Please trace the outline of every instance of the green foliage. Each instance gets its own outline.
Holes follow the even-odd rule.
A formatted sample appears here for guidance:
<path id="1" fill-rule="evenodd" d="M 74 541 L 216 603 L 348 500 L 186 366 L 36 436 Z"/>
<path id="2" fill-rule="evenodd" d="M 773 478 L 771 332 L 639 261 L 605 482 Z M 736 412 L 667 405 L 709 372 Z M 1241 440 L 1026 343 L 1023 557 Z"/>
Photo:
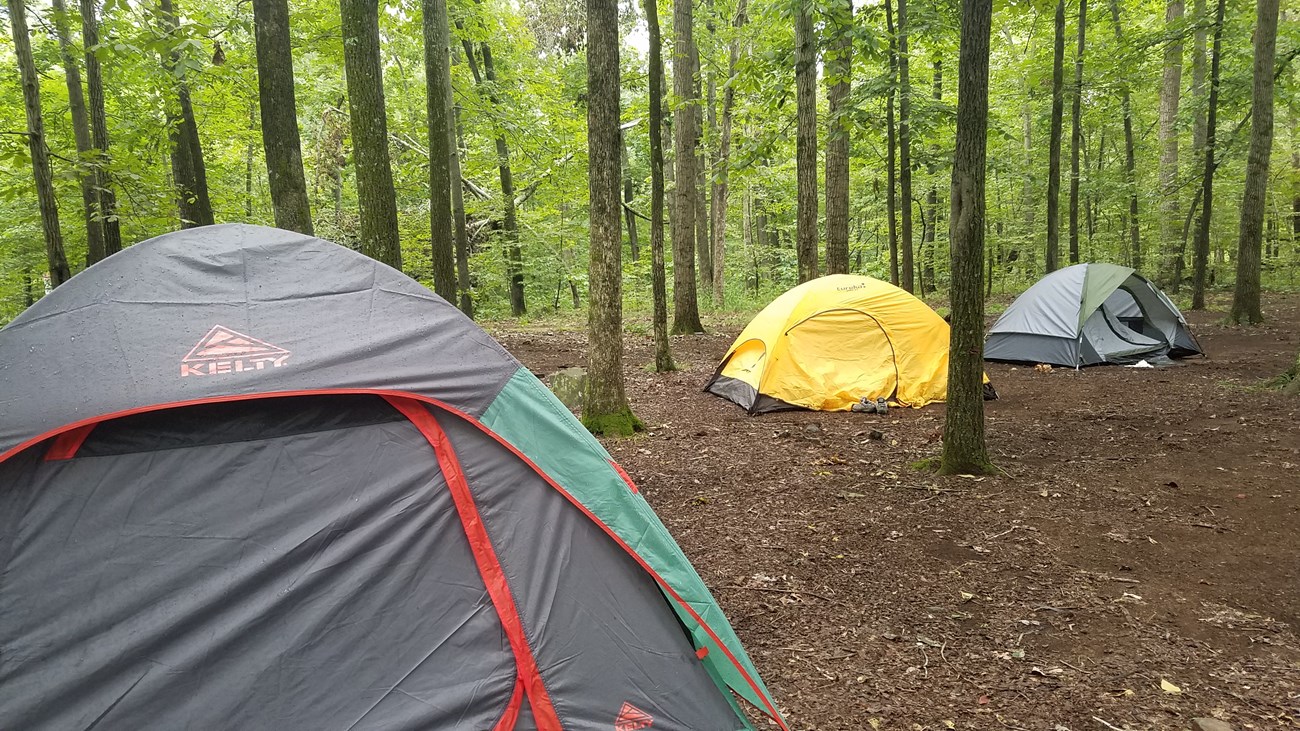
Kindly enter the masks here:
<path id="1" fill-rule="evenodd" d="M 509 315 L 495 137 L 507 140 L 517 192 L 530 191 L 517 211 L 530 319 L 585 310 L 588 259 L 584 16 L 577 1 L 452 0 L 453 76 L 464 149 L 463 175 L 481 195 L 464 191 L 472 237 L 472 297 L 482 318 Z M 100 45 L 92 50 L 104 66 L 112 157 L 81 160 L 75 152 L 61 64 L 46 0 L 31 2 L 33 41 L 68 255 L 75 271 L 85 265 L 77 171 L 101 164 L 117 187 L 124 243 L 141 241 L 179 226 L 171 185 L 164 91 L 179 76 L 191 86 L 217 220 L 271 224 L 272 214 L 261 147 L 251 6 L 240 0 L 177 0 L 180 29 L 163 34 L 152 4 L 105 1 Z M 712 78 L 719 102 L 728 85 L 736 94 L 727 235 L 725 311 L 751 312 L 796 282 L 795 221 L 793 27 L 788 0 L 750 0 L 746 25 L 732 27 L 737 0 L 714 0 L 696 7 L 703 91 Z M 1156 123 L 1163 45 L 1182 35 L 1190 70 L 1191 34 L 1208 21 L 1193 14 L 1167 28 L 1161 3 L 1119 0 L 1125 42 L 1117 44 L 1107 2 L 1094 1 L 1090 7 L 1083 91 L 1084 166 L 1080 190 L 1091 211 L 1080 215 L 1083 260 L 1122 261 L 1127 214 L 1120 90 L 1129 88 L 1133 102 L 1141 235 L 1146 257 L 1159 248 Z M 1053 4 L 1009 0 L 995 4 L 988 159 L 988 248 L 994 297 L 1002 301 L 1042 275 Z M 318 235 L 355 248 L 358 228 L 337 4 L 331 0 L 291 0 L 297 102 L 308 185 Z M 921 0 L 910 3 L 913 161 L 915 242 L 933 231 L 933 243 L 917 250 L 927 288 L 942 296 L 948 285 L 948 198 L 956 100 L 957 0 Z M 891 92 L 883 4 L 858 6 L 852 33 L 850 264 L 852 271 L 888 278 L 884 98 Z M 381 15 L 386 93 L 403 254 L 407 273 L 428 283 L 427 132 L 419 1 L 388 0 Z M 7 24 L 0 50 L 0 144 L 0 322 L 9 321 L 43 290 L 44 257 L 24 138 L 24 116 Z M 1229 0 L 1223 47 L 1219 167 L 1211 234 L 1213 289 L 1232 285 L 1250 93 L 1252 3 Z M 1299 62 L 1284 70 L 1277 83 L 1277 112 L 1263 281 L 1269 289 L 1299 289 L 1300 239 L 1292 225 L 1292 204 L 1300 195 L 1300 95 Z M 623 114 L 633 210 L 650 213 L 645 28 L 634 3 L 623 8 Z M 638 218 L 639 258 L 624 250 L 624 294 L 629 321 L 650 311 L 649 226 Z M 1200 174 L 1189 135 L 1201 104 L 1189 93 L 1180 107 L 1180 207 L 1187 212 Z M 499 79 L 494 85 L 475 84 L 460 41 L 491 45 Z M 1281 23 L 1277 57 L 1289 60 L 1300 46 L 1300 23 Z M 734 80 L 726 80 L 727 49 L 735 38 L 743 48 Z M 933 99 L 933 62 L 943 65 L 942 95 Z M 663 2 L 664 37 L 672 38 L 670 4 Z M 705 123 L 704 147 L 714 150 L 718 134 Z M 177 55 L 173 78 L 164 73 L 163 56 Z M 1073 34 L 1077 4 L 1068 7 L 1067 34 Z M 820 27 L 828 3 L 813 3 Z"/>

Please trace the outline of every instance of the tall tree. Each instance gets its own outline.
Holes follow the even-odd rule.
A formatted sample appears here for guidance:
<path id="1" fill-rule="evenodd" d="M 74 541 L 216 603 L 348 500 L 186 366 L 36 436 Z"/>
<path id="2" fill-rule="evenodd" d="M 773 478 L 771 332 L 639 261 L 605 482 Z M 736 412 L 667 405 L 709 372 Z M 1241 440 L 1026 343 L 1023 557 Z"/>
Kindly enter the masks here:
<path id="1" fill-rule="evenodd" d="M 451 201 L 459 298 L 459 308 L 467 317 L 474 318 L 474 313 L 469 266 L 469 244 L 465 209 L 463 197 L 464 189 L 461 170 L 461 159 L 465 152 L 463 145 L 463 135 L 461 131 L 460 106 L 455 102 L 452 86 L 448 84 L 446 90 L 447 94 L 446 103 L 450 109 L 453 122 L 451 133 L 453 137 L 450 159 Z"/>
<path id="2" fill-rule="evenodd" d="M 936 291 L 935 278 L 935 242 L 939 217 L 938 208 L 937 159 L 940 153 L 937 143 L 931 155 L 931 161 L 928 165 L 928 171 L 933 179 L 926 201 L 930 219 L 928 224 L 923 220 L 923 231 L 920 257 L 918 287 L 922 293 L 930 293 Z M 935 105 L 942 105 L 942 59 L 936 55 L 933 61 L 932 92 Z"/>
<path id="3" fill-rule="evenodd" d="M 361 251 L 367 255 L 396 269 L 401 269 L 402 261 L 399 239 L 395 193 L 390 160 L 378 23 L 378 0 L 340 0 L 345 72 L 356 170 L 360 225 Z"/>
<path id="4" fill-rule="evenodd" d="M 1176 127 L 1180 97 L 1182 93 L 1181 82 L 1183 62 L 1183 46 L 1180 25 L 1184 12 L 1184 0 L 1169 0 L 1166 5 L 1165 30 L 1170 39 L 1165 49 L 1160 104 L 1160 112 L 1158 136 L 1161 152 L 1159 167 L 1160 210 L 1161 254 L 1159 280 L 1162 285 L 1174 292 L 1178 291 L 1179 283 L 1175 278 L 1177 268 L 1173 259 L 1180 255 L 1181 219 L 1178 189 L 1178 155 L 1179 141 Z"/>
<path id="5" fill-rule="evenodd" d="M 1059 267 L 1059 207 L 1061 138 L 1063 122 L 1063 68 L 1065 33 L 1065 0 L 1057 0 L 1055 23 L 1053 77 L 1047 197 L 1046 272 L 1053 272 Z"/>
<path id="6" fill-rule="evenodd" d="M 449 302 L 457 302 L 455 263 L 454 225 L 451 200 L 453 186 L 459 186 L 460 181 L 452 178 L 452 158 L 457 155 L 454 146 L 454 129 L 450 104 L 451 89 L 449 25 L 445 0 L 422 0 L 422 9 L 428 129 L 430 203 L 430 252 L 435 292 Z"/>
<path id="7" fill-rule="evenodd" d="M 641 425 L 630 410 L 625 393 L 623 371 L 621 268 L 622 247 L 620 190 L 621 162 L 619 41 L 618 36 L 618 0 L 587 0 L 587 107 L 590 250 L 588 326 L 588 382 L 584 391 L 583 424 L 594 433 L 605 436 L 628 436 Z"/>
<path id="8" fill-rule="evenodd" d="M 293 63 L 290 36 L 288 0 L 254 0 L 253 4 L 263 145 L 276 227 L 312 235 L 313 226 L 303 167 L 295 97 Z"/>
<path id="9" fill-rule="evenodd" d="M 1258 0 L 1254 36 L 1253 88 L 1251 130 L 1240 221 L 1235 290 L 1229 321 L 1238 324 L 1257 324 L 1263 321 L 1260 300 L 1260 274 L 1262 239 L 1273 128 L 1273 109 L 1274 67 L 1279 6 L 1279 0 Z"/>
<path id="10" fill-rule="evenodd" d="M 827 50 L 824 61 L 827 90 L 827 140 L 825 158 L 826 216 L 826 268 L 828 273 L 847 273 L 849 266 L 849 138 L 850 120 L 847 110 L 852 74 L 852 49 L 853 9 L 851 0 L 833 0 L 827 12 Z"/>
<path id="11" fill-rule="evenodd" d="M 634 181 L 629 169 L 627 135 L 623 134 L 621 140 L 621 161 L 623 172 L 623 193 L 624 211 L 631 257 L 634 262 L 639 261 L 639 238 L 635 212 L 631 207 L 635 197 L 634 188 Z"/>
<path id="12" fill-rule="evenodd" d="M 65 253 L 45 136 L 39 90 L 40 79 L 37 73 L 32 54 L 24 0 L 7 0 L 15 49 L 23 92 L 27 127 L 25 134 L 31 159 L 51 283 L 56 287 L 71 277 Z"/>
<path id="13" fill-rule="evenodd" d="M 1083 145 L 1083 137 L 1081 123 L 1081 107 L 1086 34 L 1087 0 L 1079 0 L 1079 11 L 1077 27 L 1077 44 L 1074 80 L 1072 92 L 1072 132 L 1069 227 L 1069 260 L 1072 265 L 1080 262 L 1079 240 L 1080 151 Z"/>
<path id="14" fill-rule="evenodd" d="M 1135 269 L 1142 269 L 1142 256 L 1140 236 L 1138 193 L 1136 179 L 1135 151 L 1131 92 L 1127 82 L 1122 81 L 1120 86 L 1122 111 L 1125 139 L 1125 181 L 1129 202 L 1127 219 L 1129 228 L 1128 264 Z M 1120 18 L 1119 0 L 1110 0 L 1111 17 L 1117 46 L 1123 48 L 1124 42 Z"/>
<path id="15" fill-rule="evenodd" d="M 1191 91 L 1194 110 L 1192 133 L 1193 157 L 1197 166 L 1203 169 L 1205 152 L 1207 116 L 1207 55 L 1208 19 L 1206 8 L 1206 0 L 1194 0 L 1193 11 L 1195 22 L 1192 63 L 1192 76 Z M 1194 196 L 1192 207 L 1179 239 L 1177 254 L 1174 258 L 1174 281 L 1181 283 L 1184 277 L 1185 264 L 1191 217 L 1199 204 Z M 1202 191 L 1195 195 L 1204 195 Z"/>
<path id="16" fill-rule="evenodd" d="M 696 156 L 695 164 L 697 200 L 695 205 L 696 225 L 696 245 L 698 288 L 711 293 L 713 285 L 712 250 L 709 230 L 710 220 L 708 199 L 710 174 L 705 133 L 705 107 L 708 107 L 709 129 L 712 137 L 716 137 L 715 118 L 715 91 L 712 87 L 712 71 L 707 72 L 710 79 L 710 95 L 705 105 L 701 90 L 701 84 L 704 73 L 700 59 L 699 44 L 693 46 L 693 64 L 695 71 L 693 98 L 697 101 L 694 106 L 694 128 L 697 138 L 695 146 Z M 712 46 L 714 28 L 712 20 L 711 2 L 706 10 L 707 42 Z"/>
<path id="17" fill-rule="evenodd" d="M 503 201 L 503 228 L 506 239 L 507 267 L 510 285 L 509 290 L 512 314 L 519 316 L 526 313 L 522 252 L 520 244 L 510 152 L 504 133 L 498 133 L 495 139 L 499 177 Z M 498 82 L 491 47 L 484 41 L 481 45 L 485 77 L 490 89 L 495 88 Z M 489 92 L 489 98 L 494 108 L 501 109 L 501 103 L 495 92 Z"/>
<path id="18" fill-rule="evenodd" d="M 907 0 L 897 0 L 897 31 L 899 87 L 898 158 L 902 228 L 900 273 L 902 288 L 909 292 L 914 292 L 914 272 L 911 167 L 910 138 L 910 122 L 911 118 L 908 41 Z"/>
<path id="19" fill-rule="evenodd" d="M 1215 154 L 1218 97 L 1219 93 L 1221 42 L 1224 20 L 1226 0 L 1218 0 L 1214 24 L 1214 36 L 1211 54 L 1209 87 L 1205 131 L 1201 203 L 1201 211 L 1194 245 L 1192 310 L 1200 310 L 1205 308 L 1205 293 L 1209 252 L 1209 235 L 1213 206 L 1213 179 L 1216 167 Z"/>
<path id="20" fill-rule="evenodd" d="M 795 70 L 797 113 L 796 169 L 797 181 L 796 245 L 799 282 L 805 282 L 818 276 L 818 224 L 816 86 L 816 42 L 809 0 L 798 0 L 795 18 Z"/>
<path id="21" fill-rule="evenodd" d="M 713 189 L 710 199 L 712 223 L 711 227 L 713 262 L 713 299 L 715 307 L 722 307 L 724 303 L 725 237 L 727 207 L 729 192 L 730 155 L 735 92 L 734 83 L 739 61 L 741 38 L 740 30 L 746 21 L 747 0 L 738 0 L 735 17 L 732 22 L 732 36 L 729 46 L 728 70 L 727 81 L 724 87 L 722 111 Z"/>
<path id="22" fill-rule="evenodd" d="M 94 151 L 79 69 L 72 44 L 64 0 L 53 0 L 54 23 L 59 44 L 69 98 L 69 109 L 73 124 L 74 137 L 79 159 L 77 170 L 83 201 L 83 212 L 87 234 L 87 267 L 106 257 L 102 220 L 99 215 L 99 197 L 95 187 L 95 178 L 92 166 L 87 165 Z"/>
<path id="23" fill-rule="evenodd" d="M 662 136 L 664 128 L 664 74 L 657 0 L 642 0 L 647 23 L 649 51 L 649 78 L 648 83 L 649 105 L 649 143 L 651 178 L 651 236 L 653 323 L 655 351 L 655 370 L 661 373 L 675 370 L 671 355 L 668 334 L 664 231 L 664 161 Z"/>
<path id="24" fill-rule="evenodd" d="M 885 0 L 885 5 L 889 43 L 889 83 L 886 104 L 887 150 L 886 156 L 887 178 L 886 208 L 887 212 L 887 229 L 890 263 L 890 282 L 896 286 L 900 286 L 900 268 L 897 223 L 896 158 L 897 141 L 894 114 L 894 103 L 897 92 L 897 56 L 896 39 L 891 0 Z"/>
<path id="25" fill-rule="evenodd" d="M 208 189 L 204 157 L 193 110 L 186 73 L 178 70 L 181 54 L 180 26 L 172 0 L 159 0 L 159 18 L 172 50 L 162 58 L 170 78 L 175 99 L 169 100 L 167 110 L 173 177 L 176 186 L 177 202 L 183 227 L 210 225 L 215 222 Z"/>
<path id="26" fill-rule="evenodd" d="M 988 119 L 988 77 L 992 0 L 962 0 L 956 147 L 952 175 L 950 229 L 952 278 L 951 293 L 952 313 L 947 401 L 940 472 L 944 474 L 986 474 L 994 472 L 986 448 L 982 385 L 984 311 L 982 289 L 985 219 L 986 140 Z"/>
<path id="27" fill-rule="evenodd" d="M 116 211 L 116 197 L 106 168 L 109 161 L 109 140 L 101 70 L 96 50 L 99 44 L 99 27 L 96 0 L 80 0 L 83 46 L 85 61 L 87 96 L 93 145 L 95 149 L 94 172 L 94 186 L 98 196 L 97 213 L 102 225 L 105 250 L 105 255 L 111 255 L 121 250 L 120 226 Z"/>
<path id="28" fill-rule="evenodd" d="M 696 169 L 698 136 L 695 111 L 698 101 L 695 97 L 695 45 L 693 35 L 693 0 L 673 0 L 674 15 L 673 72 L 674 92 L 678 102 L 673 114 L 674 170 L 675 181 L 674 208 L 671 222 L 674 268 L 674 314 L 672 332 L 676 334 L 704 332 L 699 315 L 695 261 L 698 195 Z"/>

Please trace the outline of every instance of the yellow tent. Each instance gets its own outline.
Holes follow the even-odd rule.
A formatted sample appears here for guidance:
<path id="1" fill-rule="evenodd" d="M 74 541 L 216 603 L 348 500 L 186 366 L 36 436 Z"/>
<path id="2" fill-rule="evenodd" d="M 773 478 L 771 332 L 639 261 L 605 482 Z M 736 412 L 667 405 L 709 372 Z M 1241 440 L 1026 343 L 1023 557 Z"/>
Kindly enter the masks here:
<path id="1" fill-rule="evenodd" d="M 848 410 L 862 398 L 885 398 L 897 405 L 916 407 L 945 400 L 949 350 L 949 325 L 923 302 L 902 289 L 870 277 L 850 275 L 828 275 L 792 288 L 768 305 L 748 325 L 732 345 L 705 390 L 728 399 L 755 413 L 802 407 L 817 410 Z"/>

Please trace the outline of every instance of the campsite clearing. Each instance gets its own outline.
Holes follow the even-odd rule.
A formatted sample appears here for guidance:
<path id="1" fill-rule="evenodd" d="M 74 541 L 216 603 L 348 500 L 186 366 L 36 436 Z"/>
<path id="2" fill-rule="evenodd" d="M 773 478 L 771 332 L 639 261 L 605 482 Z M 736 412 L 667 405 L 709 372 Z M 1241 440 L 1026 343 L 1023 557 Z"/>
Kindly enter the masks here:
<path id="1" fill-rule="evenodd" d="M 1110 367 L 1050 370 L 989 363 L 988 372 L 1002 399 L 988 404 L 989 450 L 1008 476 L 992 478 L 937 477 L 909 466 L 938 454 L 944 406 L 891 410 L 888 416 L 793 411 L 757 417 L 700 390 L 741 326 L 734 322 L 672 341 L 681 372 L 659 376 L 641 367 L 654 358 L 649 335 L 628 335 L 627 376 L 633 407 L 650 428 L 648 436 L 605 444 L 636 481 L 715 593 L 794 728 L 805 730 L 926 729 L 1067 729 L 1146 729 L 1187 729 L 1194 717 L 1220 717 L 1239 729 L 1293 728 L 1300 720 L 1300 402 L 1255 386 L 1293 364 L 1300 341 L 1300 295 L 1267 297 L 1267 324 L 1255 330 L 1220 327 L 1223 311 L 1186 314 L 1209 357 L 1157 370 Z M 493 333 L 534 372 L 544 375 L 585 361 L 583 335 L 535 328 Z"/>

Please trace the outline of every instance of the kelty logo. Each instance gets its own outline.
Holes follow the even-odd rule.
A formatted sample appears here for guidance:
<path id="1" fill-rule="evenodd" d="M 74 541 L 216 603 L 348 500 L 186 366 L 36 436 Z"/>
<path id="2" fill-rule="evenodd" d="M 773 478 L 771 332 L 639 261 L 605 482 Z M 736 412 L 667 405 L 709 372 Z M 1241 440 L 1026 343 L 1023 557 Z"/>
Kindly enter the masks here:
<path id="1" fill-rule="evenodd" d="M 638 731 L 651 728 L 653 724 L 653 717 L 630 703 L 624 702 L 616 719 L 614 727 L 615 731 Z"/>
<path id="2" fill-rule="evenodd" d="M 180 376 L 203 376 L 261 370 L 280 367 L 286 363 L 291 354 L 286 350 L 249 336 L 237 332 L 218 324 L 210 330 L 190 351 L 180 362 Z"/>

